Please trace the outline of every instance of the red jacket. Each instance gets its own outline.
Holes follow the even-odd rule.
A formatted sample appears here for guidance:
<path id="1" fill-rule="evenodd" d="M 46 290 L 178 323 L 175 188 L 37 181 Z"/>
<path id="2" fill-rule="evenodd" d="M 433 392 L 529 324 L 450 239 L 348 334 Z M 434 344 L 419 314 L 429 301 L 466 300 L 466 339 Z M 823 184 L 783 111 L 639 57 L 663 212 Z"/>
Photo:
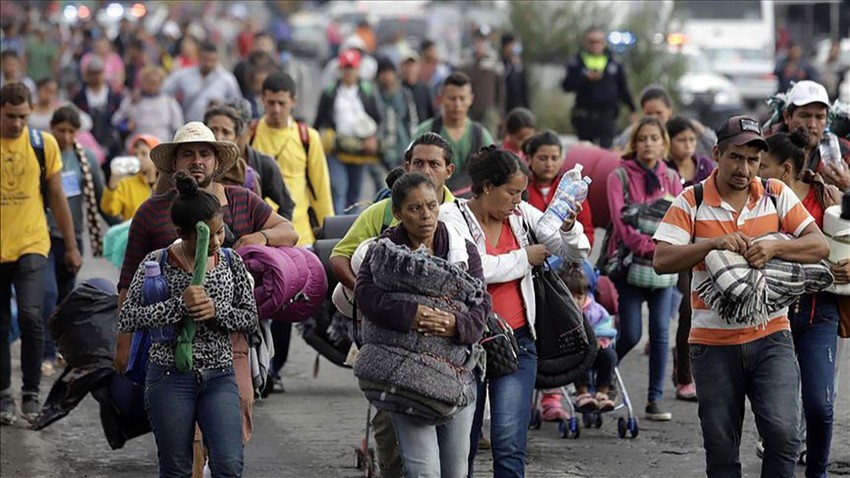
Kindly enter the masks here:
<path id="1" fill-rule="evenodd" d="M 528 194 L 528 203 L 540 210 L 545 211 L 553 198 L 562 177 L 563 173 L 556 177 L 548 193 L 545 198 L 532 173 L 527 190 Z M 594 238 L 594 230 L 589 199 L 586 199 L 582 204 L 582 211 L 578 214 L 577 219 L 584 227 L 584 232 L 587 237 L 592 249 Z"/>

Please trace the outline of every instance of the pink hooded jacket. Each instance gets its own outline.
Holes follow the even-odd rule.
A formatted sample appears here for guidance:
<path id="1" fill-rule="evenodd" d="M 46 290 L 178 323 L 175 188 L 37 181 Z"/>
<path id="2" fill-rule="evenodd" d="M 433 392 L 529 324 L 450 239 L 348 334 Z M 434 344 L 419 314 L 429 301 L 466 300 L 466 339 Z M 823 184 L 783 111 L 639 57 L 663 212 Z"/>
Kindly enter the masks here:
<path id="1" fill-rule="evenodd" d="M 623 223 L 620 212 L 626 204 L 623 191 L 623 184 L 616 169 L 609 174 L 607 184 L 608 199 L 613 227 L 613 236 L 609 244 L 608 254 L 613 252 L 619 242 L 624 243 L 629 250 L 639 257 L 652 257 L 655 251 L 655 244 L 650 235 L 642 234 L 632 227 Z M 631 204 L 649 203 L 669 195 L 671 199 L 677 197 L 682 191 L 681 181 L 677 173 L 666 166 L 665 162 L 659 158 L 655 172 L 661 187 L 650 195 L 646 193 L 645 169 L 634 159 L 624 158 L 619 167 L 625 169 L 628 179 L 629 200 Z"/>

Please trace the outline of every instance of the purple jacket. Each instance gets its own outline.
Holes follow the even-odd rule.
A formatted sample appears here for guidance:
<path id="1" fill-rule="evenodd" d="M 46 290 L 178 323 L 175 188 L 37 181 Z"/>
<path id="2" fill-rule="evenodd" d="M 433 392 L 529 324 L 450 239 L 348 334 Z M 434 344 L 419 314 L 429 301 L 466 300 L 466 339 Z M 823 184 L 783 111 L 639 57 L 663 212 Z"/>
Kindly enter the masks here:
<path id="1" fill-rule="evenodd" d="M 371 259 L 371 249 L 366 254 L 357 276 L 355 291 L 357 303 L 364 315 L 380 327 L 405 333 L 410 331 L 416 314 L 418 304 L 414 302 L 391 299 L 374 283 L 372 271 L 368 264 Z M 482 336 L 486 317 L 492 306 L 490 295 L 485 293 L 483 302 L 465 312 L 456 312 L 457 342 L 469 344 L 477 342 Z M 435 233 L 434 244 L 434 254 L 447 260 L 449 249 L 449 233 L 446 225 L 440 220 Z M 475 245 L 466 240 L 466 247 L 468 255 L 467 271 L 471 276 L 485 281 L 479 253 Z M 399 225 L 388 229 L 381 237 L 387 237 L 394 243 L 410 247 L 412 244 L 403 226 Z"/>
<path id="2" fill-rule="evenodd" d="M 693 180 L 687 181 L 680 177 L 684 189 L 685 188 L 698 184 L 709 177 L 717 166 L 716 162 L 704 156 L 699 156 L 695 155 L 691 158 L 696 162 L 697 170 Z M 678 172 L 676 165 L 673 161 L 665 161 L 668 167 Z"/>
<path id="3" fill-rule="evenodd" d="M 609 244 L 608 254 L 613 253 L 619 242 L 624 243 L 626 247 L 638 257 L 652 257 L 655 250 L 655 244 L 650 235 L 643 234 L 622 221 L 621 212 L 625 204 L 623 184 L 615 168 L 608 176 L 607 188 L 609 207 L 613 229 L 613 236 Z M 645 169 L 634 160 L 624 158 L 619 167 L 627 172 L 630 203 L 635 204 L 646 204 L 671 195 L 671 200 L 679 195 L 683 189 L 679 176 L 662 161 L 658 161 L 657 166 L 654 172 L 661 187 L 653 192 L 651 196 L 647 195 L 646 188 Z"/>

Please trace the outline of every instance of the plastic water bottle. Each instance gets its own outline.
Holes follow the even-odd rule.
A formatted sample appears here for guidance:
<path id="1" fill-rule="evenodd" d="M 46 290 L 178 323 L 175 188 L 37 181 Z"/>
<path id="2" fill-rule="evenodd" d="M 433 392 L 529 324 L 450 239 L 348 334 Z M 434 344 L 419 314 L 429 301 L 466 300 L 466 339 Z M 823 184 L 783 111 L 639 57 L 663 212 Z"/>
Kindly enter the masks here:
<path id="1" fill-rule="evenodd" d="M 588 194 L 589 186 L 592 182 L 591 177 L 581 177 L 582 166 L 578 163 L 574 168 L 563 175 L 553 199 L 537 226 L 541 229 L 541 234 L 546 235 L 555 234 L 561 226 L 567 215 L 574 211 L 571 205 L 571 203 L 580 204 L 584 202 Z"/>
<path id="2" fill-rule="evenodd" d="M 144 263 L 145 271 L 145 279 L 143 283 L 143 299 L 144 305 L 149 305 L 165 301 L 170 298 L 169 288 L 166 280 L 161 272 L 159 263 L 152 261 L 148 261 Z M 152 342 L 161 342 L 170 340 L 175 336 L 174 325 L 169 325 L 150 329 L 150 337 Z"/>
<path id="3" fill-rule="evenodd" d="M 839 171 L 843 171 L 847 168 L 841 156 L 838 137 L 827 128 L 825 132 L 825 136 L 819 145 L 819 149 L 821 160 L 824 166 L 831 164 L 837 167 Z"/>

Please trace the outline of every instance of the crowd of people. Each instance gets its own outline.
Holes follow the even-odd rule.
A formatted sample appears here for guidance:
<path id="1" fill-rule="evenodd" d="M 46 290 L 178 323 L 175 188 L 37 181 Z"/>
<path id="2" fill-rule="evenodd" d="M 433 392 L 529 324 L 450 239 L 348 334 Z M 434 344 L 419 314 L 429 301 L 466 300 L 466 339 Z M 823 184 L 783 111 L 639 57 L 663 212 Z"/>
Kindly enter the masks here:
<path id="1" fill-rule="evenodd" d="M 795 463 L 804 459 L 807 477 L 826 476 L 832 431 L 839 323 L 846 337 L 850 312 L 847 297 L 816 288 L 798 297 L 792 305 L 749 316 L 725 316 L 702 294 L 717 254 L 736 253 L 746 270 L 769 271 L 771 264 L 824 264 L 831 250 L 821 231 L 826 213 L 850 188 L 850 142 L 826 128 L 833 97 L 822 84 L 797 78 L 789 85 L 778 123 L 767 129 L 752 116 L 731 116 L 716 132 L 695 119 L 675 115 L 670 95 L 661 86 L 646 87 L 635 105 L 622 64 L 606 46 L 606 31 L 590 27 L 580 51 L 570 58 L 562 88 L 577 95 L 571 118 L 580 139 L 621 154 L 610 174 L 592 179 L 604 184 L 610 217 L 593 217 L 590 201 L 574 202 L 556 231 L 540 226 L 565 174 L 566 147 L 555 132 L 539 129 L 529 105 L 529 85 L 515 35 L 503 33 L 499 54 L 491 46 L 492 31 L 476 29 L 469 63 L 454 69 L 440 61 L 433 41 L 412 48 L 401 34 L 384 46 L 360 30 L 344 41 L 323 74 L 318 105 L 301 104 L 299 93 L 309 81 L 288 64 L 287 46 L 263 30 L 249 37 L 233 70 L 222 65 L 219 46 L 185 31 L 152 33 L 126 21 L 115 38 L 86 29 L 69 52 L 50 42 L 50 28 L 30 22 L 6 30 L 2 49 L 0 247 L 0 421 L 4 426 L 41 413 L 40 382 L 63 364 L 45 327 L 55 307 L 74 289 L 84 256 L 102 256 L 105 229 L 130 221 L 118 288 L 120 312 L 115 367 L 126 371 L 133 331 L 171 326 L 179 332 L 151 346 L 145 382 L 148 416 L 157 442 L 160 476 L 202 476 L 205 463 L 213 476 L 241 476 L 244 446 L 251 439 L 253 394 L 247 337 L 261 321 L 243 260 L 232 250 L 243 246 L 310 247 L 321 237 L 323 223 L 333 215 L 358 214 L 330 256 L 330 267 L 362 319 L 363 341 L 355 372 L 367 397 L 379 408 L 373 420 L 381 476 L 472 476 L 475 456 L 483 446 L 492 450 L 494 477 L 524 476 L 538 362 L 534 271 L 559 259 L 558 274 L 596 337 L 593 371 L 575 382 L 575 410 L 587 413 L 612 411 L 618 396 L 615 369 L 641 341 L 645 302 L 649 311 L 649 377 L 644 418 L 656 421 L 672 420 L 663 392 L 670 354 L 669 325 L 679 317 L 672 364 L 677 399 L 697 402 L 709 477 L 740 476 L 739 450 L 745 398 L 749 398 L 762 440 L 763 476 L 794 476 Z M 491 314 L 496 314 L 516 339 L 516 369 L 499 377 L 482 375 L 475 358 Z M 428 390 L 397 397 L 408 409 L 386 399 L 405 378 L 380 369 L 389 359 L 424 353 L 436 360 L 415 376 Z M 269 370 L 272 391 L 280 392 L 293 326 L 276 320 L 271 327 L 276 352 Z M 22 385 L 19 411 L 11 383 L 11 305 L 15 301 L 20 328 Z M 150 262 L 158 263 L 173 295 L 165 301 L 149 302 L 142 287 Z M 567 415 L 564 389 L 542 390 L 543 419 L 557 421 Z M 850 258 L 832 258 L 825 270 L 836 285 L 850 284 Z M 441 276 L 462 294 L 439 302 L 438 286 L 416 278 Z M 631 110 L 630 126 L 618 135 L 616 126 L 621 104 Z M 398 277 L 401 262 L 437 275 Z M 618 299 L 602 304 L 601 281 L 612 284 Z M 370 180 L 380 199 L 363 205 Z M 316 107 L 312 126 L 295 113 Z M 601 255 L 596 268 L 587 261 L 595 242 Z M 610 223 L 604 242 L 594 235 L 597 226 Z M 448 367 L 460 378 L 449 380 L 440 367 Z M 482 434 L 489 401 L 489 435 Z M 201 287 L 193 274 L 200 269 L 206 282 Z"/>

